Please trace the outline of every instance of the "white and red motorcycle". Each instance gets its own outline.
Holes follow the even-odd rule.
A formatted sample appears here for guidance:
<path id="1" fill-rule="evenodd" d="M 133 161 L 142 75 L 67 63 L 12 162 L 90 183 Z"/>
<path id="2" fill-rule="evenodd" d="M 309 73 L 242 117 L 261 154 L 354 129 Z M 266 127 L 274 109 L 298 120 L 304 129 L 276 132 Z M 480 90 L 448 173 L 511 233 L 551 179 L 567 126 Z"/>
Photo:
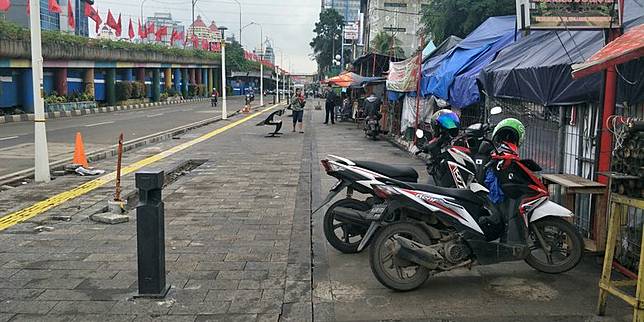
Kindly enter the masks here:
<path id="1" fill-rule="evenodd" d="M 515 149 L 510 148 L 500 152 L 496 150 L 487 166 L 495 175 L 505 195 L 505 200 L 499 204 L 493 205 L 475 189 L 453 189 L 413 183 L 395 182 L 389 185 L 373 185 L 375 195 L 386 201 L 369 213 L 375 219 L 368 230 L 379 230 L 370 247 L 370 266 L 376 278 L 386 287 L 399 291 L 412 290 L 422 285 L 430 275 L 476 264 L 486 265 L 507 261 L 523 260 L 537 270 L 548 273 L 562 273 L 575 267 L 581 259 L 583 251 L 583 240 L 569 220 L 573 215 L 568 209 L 548 200 L 548 189 L 532 172 L 542 170 L 533 160 L 520 160 Z"/>

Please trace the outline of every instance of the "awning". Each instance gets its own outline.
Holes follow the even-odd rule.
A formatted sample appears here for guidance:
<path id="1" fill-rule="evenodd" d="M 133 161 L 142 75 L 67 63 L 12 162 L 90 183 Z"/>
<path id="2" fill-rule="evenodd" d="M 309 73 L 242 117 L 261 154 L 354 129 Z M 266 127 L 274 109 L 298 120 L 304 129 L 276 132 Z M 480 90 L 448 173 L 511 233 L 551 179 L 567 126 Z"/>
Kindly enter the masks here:
<path id="1" fill-rule="evenodd" d="M 364 77 L 352 72 L 346 72 L 336 76 L 322 81 L 322 83 L 332 84 L 337 86 L 346 88 L 351 87 L 362 87 L 368 85 L 379 83 L 384 83 L 387 79 L 383 77 Z"/>
<path id="2" fill-rule="evenodd" d="M 581 78 L 603 70 L 613 65 L 619 65 L 644 56 L 644 24 L 632 28 L 616 39 L 601 49 L 584 62 L 579 64 L 572 65 L 572 77 L 575 79 Z"/>

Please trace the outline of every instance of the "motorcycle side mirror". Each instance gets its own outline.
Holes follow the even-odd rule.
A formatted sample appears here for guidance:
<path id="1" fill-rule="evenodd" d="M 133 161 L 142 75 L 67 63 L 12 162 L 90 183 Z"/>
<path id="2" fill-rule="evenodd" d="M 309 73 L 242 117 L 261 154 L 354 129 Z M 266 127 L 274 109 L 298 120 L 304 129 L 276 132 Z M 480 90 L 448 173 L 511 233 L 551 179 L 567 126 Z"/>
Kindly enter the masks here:
<path id="1" fill-rule="evenodd" d="M 494 107 L 490 110 L 490 115 L 497 115 L 502 113 L 503 111 L 502 107 L 498 106 Z"/>
<path id="2" fill-rule="evenodd" d="M 420 129 L 417 129 L 415 133 L 416 133 L 416 137 L 419 139 L 422 139 L 424 136 L 424 131 Z"/>

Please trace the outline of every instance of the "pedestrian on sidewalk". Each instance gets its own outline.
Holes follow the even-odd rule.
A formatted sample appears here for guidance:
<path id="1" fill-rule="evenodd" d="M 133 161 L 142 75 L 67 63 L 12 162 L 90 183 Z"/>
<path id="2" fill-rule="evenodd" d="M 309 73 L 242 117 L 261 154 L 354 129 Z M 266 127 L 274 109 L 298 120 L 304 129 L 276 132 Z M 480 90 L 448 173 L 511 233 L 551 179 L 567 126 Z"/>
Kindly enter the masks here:
<path id="1" fill-rule="evenodd" d="M 293 112 L 293 128 L 292 132 L 295 132 L 297 123 L 299 122 L 299 132 L 304 134 L 303 127 L 303 113 L 304 107 L 306 102 L 303 94 L 302 93 L 300 88 L 297 88 L 295 93 L 291 99 L 291 102 L 289 106 Z"/>
<path id="2" fill-rule="evenodd" d="M 326 116 L 325 117 L 325 122 L 322 124 L 328 124 L 329 120 L 329 115 L 331 118 L 331 123 L 335 125 L 335 106 L 338 105 L 338 98 L 333 89 L 331 84 L 329 84 L 329 89 L 326 96 L 325 105 Z"/>
<path id="3" fill-rule="evenodd" d="M 211 105 L 212 107 L 216 107 L 217 105 L 219 93 L 216 88 L 213 88 L 211 99 Z"/>

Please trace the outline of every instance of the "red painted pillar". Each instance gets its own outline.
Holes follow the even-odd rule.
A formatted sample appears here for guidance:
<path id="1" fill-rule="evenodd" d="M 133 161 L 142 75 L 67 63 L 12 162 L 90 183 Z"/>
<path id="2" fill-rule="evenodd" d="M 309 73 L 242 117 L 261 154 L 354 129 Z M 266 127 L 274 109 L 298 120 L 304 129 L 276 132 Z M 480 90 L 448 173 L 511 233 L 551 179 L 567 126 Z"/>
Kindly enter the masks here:
<path id="1" fill-rule="evenodd" d="M 196 69 L 192 68 L 190 69 L 189 70 L 189 83 L 191 84 L 195 84 L 195 70 Z"/>
<path id="2" fill-rule="evenodd" d="M 145 83 L 145 68 L 137 68 L 136 73 L 136 77 L 137 81 Z"/>
<path id="3" fill-rule="evenodd" d="M 607 122 L 609 117 L 614 114 L 616 100 L 617 80 L 617 76 L 615 66 L 613 65 L 606 69 L 603 108 L 600 141 L 600 147 L 598 165 L 598 173 L 610 171 L 611 165 L 612 139 L 613 139 L 611 134 L 607 128 Z M 607 43 L 612 41 L 620 36 L 620 31 L 616 29 L 608 31 Z M 598 181 L 601 183 L 608 184 L 608 178 L 604 176 L 598 176 Z"/>
<path id="4" fill-rule="evenodd" d="M 55 71 L 54 75 L 55 81 L 55 91 L 61 96 L 65 96 L 68 94 L 67 77 L 67 68 L 57 68 Z"/>
<path id="5" fill-rule="evenodd" d="M 195 72 L 196 84 L 202 84 L 202 74 L 201 69 L 196 69 Z"/>

